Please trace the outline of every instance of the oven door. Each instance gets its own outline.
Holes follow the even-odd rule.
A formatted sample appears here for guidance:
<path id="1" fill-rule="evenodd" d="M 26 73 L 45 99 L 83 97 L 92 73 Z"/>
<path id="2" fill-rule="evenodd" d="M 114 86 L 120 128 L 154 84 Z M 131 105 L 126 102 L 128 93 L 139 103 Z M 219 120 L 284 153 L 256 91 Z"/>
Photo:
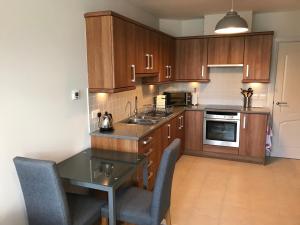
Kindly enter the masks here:
<path id="1" fill-rule="evenodd" d="M 235 147 L 239 147 L 240 122 L 239 120 L 221 119 L 214 119 L 204 118 L 203 135 L 204 144 L 222 146 Z"/>

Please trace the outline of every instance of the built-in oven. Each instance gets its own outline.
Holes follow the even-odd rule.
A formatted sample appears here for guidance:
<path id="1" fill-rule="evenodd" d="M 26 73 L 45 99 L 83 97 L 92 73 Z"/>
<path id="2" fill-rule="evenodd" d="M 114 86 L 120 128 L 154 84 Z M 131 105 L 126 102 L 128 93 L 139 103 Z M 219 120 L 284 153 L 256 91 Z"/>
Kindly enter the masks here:
<path id="1" fill-rule="evenodd" d="M 211 145 L 223 146 L 234 147 L 239 147 L 240 121 L 240 112 L 222 111 L 206 111 L 204 114 L 203 138 L 204 144 Z"/>

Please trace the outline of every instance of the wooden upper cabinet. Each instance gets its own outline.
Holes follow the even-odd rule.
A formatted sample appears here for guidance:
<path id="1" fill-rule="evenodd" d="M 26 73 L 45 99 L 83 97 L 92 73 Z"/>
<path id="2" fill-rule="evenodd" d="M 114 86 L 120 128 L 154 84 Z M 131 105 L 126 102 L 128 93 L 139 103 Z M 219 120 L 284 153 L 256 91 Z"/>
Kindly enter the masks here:
<path id="1" fill-rule="evenodd" d="M 134 89 L 135 87 L 135 48 L 135 26 L 134 24 L 119 18 L 112 16 L 95 16 L 87 14 L 86 15 L 87 56 L 88 62 L 88 72 L 89 88 L 91 92 L 108 92 L 110 93 Z"/>
<path id="2" fill-rule="evenodd" d="M 246 36 L 245 39 L 244 67 L 243 70 L 243 82 L 270 82 L 270 69 L 272 49 L 273 34 L 268 34 L 266 35 L 260 35 Z"/>
<path id="3" fill-rule="evenodd" d="M 159 36 L 157 32 L 149 30 L 141 26 L 136 25 L 136 31 L 135 29 L 136 44 L 136 72 L 139 73 L 143 74 L 150 73 L 158 73 L 159 65 L 159 58 L 158 60 L 159 52 Z"/>
<path id="4" fill-rule="evenodd" d="M 241 114 L 240 136 L 240 140 L 239 155 L 243 156 L 254 157 L 259 159 L 263 162 L 265 158 L 265 147 L 267 131 L 268 115 L 266 114 Z"/>
<path id="5" fill-rule="evenodd" d="M 242 37 L 219 37 L 209 38 L 208 41 L 208 65 L 210 66 L 214 65 L 225 66 L 234 65 L 238 65 L 242 66 L 244 61 L 244 47 L 245 37 L 241 36 Z"/>
<path id="6" fill-rule="evenodd" d="M 176 80 L 181 81 L 199 81 L 208 82 L 209 80 L 207 68 L 207 38 L 196 38 L 194 39 L 180 39 L 176 40 Z"/>

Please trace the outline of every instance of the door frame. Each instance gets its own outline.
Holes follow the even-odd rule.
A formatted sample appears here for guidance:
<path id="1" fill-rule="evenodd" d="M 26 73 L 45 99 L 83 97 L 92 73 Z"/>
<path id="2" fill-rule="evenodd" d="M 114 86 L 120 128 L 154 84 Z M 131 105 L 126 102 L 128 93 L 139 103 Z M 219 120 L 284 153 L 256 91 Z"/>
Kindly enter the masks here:
<path id="1" fill-rule="evenodd" d="M 274 109 L 275 91 L 277 80 L 277 64 L 278 60 L 279 46 L 281 43 L 285 43 L 300 42 L 300 36 L 294 36 L 296 37 L 284 38 L 275 38 L 274 41 L 274 45 L 273 49 L 274 55 L 272 56 L 271 65 L 271 72 L 270 81 L 274 84 L 270 86 L 271 90 L 272 91 L 269 90 L 270 97 L 269 95 L 268 97 L 267 105 L 271 107 L 270 123 L 270 127 L 273 128 L 274 120 L 273 116 L 274 114 Z M 274 154 L 274 153 L 271 149 L 271 156 L 277 157 L 281 157 L 281 156 Z M 273 141 L 272 141 L 273 143 L 275 142 Z"/>

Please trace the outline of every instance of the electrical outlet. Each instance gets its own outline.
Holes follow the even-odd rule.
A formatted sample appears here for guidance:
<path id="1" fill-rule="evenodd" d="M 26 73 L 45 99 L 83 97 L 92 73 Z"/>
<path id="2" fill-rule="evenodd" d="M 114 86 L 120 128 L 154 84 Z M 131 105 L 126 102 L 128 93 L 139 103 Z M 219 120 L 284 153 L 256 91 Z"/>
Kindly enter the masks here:
<path id="1" fill-rule="evenodd" d="M 80 94 L 79 90 L 72 90 L 71 97 L 72 95 L 72 100 L 79 100 L 80 96 Z"/>
<path id="2" fill-rule="evenodd" d="M 91 114 L 92 114 L 92 119 L 98 118 L 98 116 L 97 116 L 100 111 L 98 110 L 93 110 Z"/>

